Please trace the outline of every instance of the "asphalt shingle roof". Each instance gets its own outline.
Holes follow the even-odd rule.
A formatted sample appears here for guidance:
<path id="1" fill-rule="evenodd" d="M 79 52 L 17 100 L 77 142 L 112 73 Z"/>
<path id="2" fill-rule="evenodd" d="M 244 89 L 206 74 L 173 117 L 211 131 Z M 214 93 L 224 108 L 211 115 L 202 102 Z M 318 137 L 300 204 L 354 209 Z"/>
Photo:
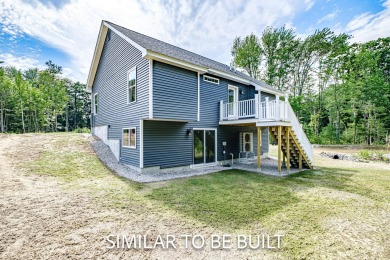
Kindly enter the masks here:
<path id="1" fill-rule="evenodd" d="M 156 39 L 123 27 L 107 21 L 105 22 L 139 45 L 148 50 L 171 57 L 186 62 L 196 65 L 221 71 L 231 75 L 239 77 L 261 86 L 275 91 L 279 91 L 263 82 L 253 78 L 246 74 L 237 70 L 231 70 L 229 66 L 219 62 L 213 60 L 192 52 L 185 50 L 181 48 Z"/>

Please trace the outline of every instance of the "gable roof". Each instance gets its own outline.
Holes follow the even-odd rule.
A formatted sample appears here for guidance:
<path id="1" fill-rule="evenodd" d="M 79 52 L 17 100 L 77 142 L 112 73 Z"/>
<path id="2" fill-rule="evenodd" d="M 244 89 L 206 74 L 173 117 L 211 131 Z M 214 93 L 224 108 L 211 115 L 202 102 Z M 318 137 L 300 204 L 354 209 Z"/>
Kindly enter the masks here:
<path id="1" fill-rule="evenodd" d="M 200 55 L 170 44 L 145 35 L 128 29 L 107 21 L 102 21 L 102 24 L 95 50 L 94 56 L 87 82 L 87 87 L 91 88 L 93 83 L 97 68 L 97 64 L 100 58 L 101 52 L 97 51 L 99 43 L 104 45 L 105 34 L 107 33 L 107 28 L 112 30 L 142 52 L 143 56 L 147 58 L 160 59 L 174 63 L 178 62 L 182 62 L 188 65 L 195 65 L 194 69 L 204 73 L 212 74 L 238 81 L 242 83 L 250 84 L 254 85 L 257 89 L 264 88 L 265 91 L 277 94 L 283 94 L 283 92 L 279 91 L 262 81 L 253 78 L 246 74 L 235 69 L 231 69 L 230 66 L 221 63 Z"/>

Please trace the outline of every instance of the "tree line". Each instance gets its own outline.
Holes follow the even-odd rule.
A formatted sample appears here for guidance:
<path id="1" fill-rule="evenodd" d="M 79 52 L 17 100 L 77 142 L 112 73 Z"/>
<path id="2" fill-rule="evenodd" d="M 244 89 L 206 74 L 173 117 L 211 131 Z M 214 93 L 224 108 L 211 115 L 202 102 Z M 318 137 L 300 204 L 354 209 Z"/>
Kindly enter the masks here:
<path id="1" fill-rule="evenodd" d="M 245 37 L 236 37 L 233 42 L 231 51 L 233 58 L 233 64 L 255 78 L 260 79 L 280 90 L 289 93 L 291 104 L 312 143 L 324 144 L 329 143 L 378 144 L 385 144 L 390 128 L 390 37 L 382 38 L 365 43 L 350 43 L 351 36 L 345 33 L 337 34 L 326 28 L 319 30 L 305 37 L 298 37 L 293 29 L 267 27 L 259 37 L 253 33 Z"/>
<path id="2" fill-rule="evenodd" d="M 19 133 L 38 132 L 73 131 L 77 129 L 84 129 L 90 127 L 90 94 L 85 91 L 85 85 L 62 77 L 62 67 L 48 61 L 46 64 L 46 69 L 40 70 L 37 68 L 33 68 L 22 71 L 12 67 L 0 68 L 0 129 L 2 133 L 7 132 Z"/>

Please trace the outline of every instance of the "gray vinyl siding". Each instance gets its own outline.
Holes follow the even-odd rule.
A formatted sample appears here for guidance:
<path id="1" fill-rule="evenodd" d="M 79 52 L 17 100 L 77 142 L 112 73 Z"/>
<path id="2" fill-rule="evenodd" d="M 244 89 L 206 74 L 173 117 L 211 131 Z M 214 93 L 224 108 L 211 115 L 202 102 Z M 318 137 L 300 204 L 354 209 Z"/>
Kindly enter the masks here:
<path id="1" fill-rule="evenodd" d="M 276 98 L 274 94 L 264 93 L 266 92 L 261 92 L 261 100 L 262 102 L 266 100 L 265 99 L 267 96 L 269 99 L 269 101 L 277 99 Z"/>
<path id="2" fill-rule="evenodd" d="M 153 121 L 144 120 L 144 167 L 155 166 L 159 166 L 162 168 L 172 167 L 188 165 L 192 164 L 193 159 L 192 150 L 192 136 L 187 135 L 188 124 L 179 122 Z"/>
<path id="3" fill-rule="evenodd" d="M 108 138 L 113 139 L 119 139 L 122 144 L 122 128 L 136 127 L 137 139 L 136 149 L 130 148 L 121 148 L 120 154 L 121 156 L 120 161 L 136 167 L 140 167 L 139 163 L 140 153 L 140 119 L 148 116 L 148 108 L 149 64 L 148 60 L 143 59 L 141 52 L 113 32 L 110 32 L 111 36 L 109 41 L 106 40 L 101 57 L 93 86 L 93 94 L 98 92 L 98 114 L 93 118 L 94 126 L 110 125 L 108 132 Z M 127 103 L 127 71 L 136 66 L 137 72 L 137 101 L 130 104 Z"/>
<path id="4" fill-rule="evenodd" d="M 155 61 L 153 63 L 153 118 L 164 119 L 168 119 L 189 121 L 193 121 L 197 119 L 197 102 L 198 84 L 197 73 L 167 64 Z"/>
<path id="5" fill-rule="evenodd" d="M 219 77 L 219 84 L 214 84 L 203 80 L 203 75 L 200 76 L 200 122 L 196 121 L 197 117 L 197 86 L 198 82 L 197 73 L 187 72 L 171 65 L 154 62 L 153 77 L 153 92 L 154 118 L 161 117 L 165 119 L 171 115 L 165 113 L 161 107 L 155 107 L 163 105 L 170 107 L 167 108 L 175 117 L 175 119 L 184 119 L 184 116 L 179 113 L 184 110 L 189 113 L 186 119 L 190 123 L 182 122 L 152 121 L 144 120 L 144 167 L 159 166 L 163 168 L 189 165 L 193 163 L 193 136 L 187 136 L 187 130 L 195 128 L 215 128 L 217 131 L 217 160 L 221 162 L 224 158 L 222 142 L 226 140 L 227 144 L 226 151 L 227 159 L 231 158 L 230 153 L 234 153 L 234 158 L 237 158 L 240 151 L 240 132 L 253 132 L 254 141 L 253 147 L 256 154 L 257 152 L 257 127 L 219 126 L 220 110 L 219 108 L 221 99 L 226 103 L 228 99 L 228 86 L 231 85 L 239 88 L 239 100 L 253 99 L 256 92 L 254 87 L 245 85 L 225 79 Z M 176 93 L 180 94 L 185 93 L 193 98 L 192 102 L 188 107 L 183 104 L 178 105 L 173 102 L 169 104 L 163 103 L 163 99 L 159 100 L 160 103 L 156 104 L 156 88 L 163 91 L 162 86 L 166 86 L 165 91 L 169 91 L 173 97 L 177 96 Z M 268 129 L 262 130 L 262 149 L 261 153 L 268 152 Z M 174 77 L 166 77 L 172 73 L 176 73 Z M 163 67 L 165 73 L 161 73 Z"/>

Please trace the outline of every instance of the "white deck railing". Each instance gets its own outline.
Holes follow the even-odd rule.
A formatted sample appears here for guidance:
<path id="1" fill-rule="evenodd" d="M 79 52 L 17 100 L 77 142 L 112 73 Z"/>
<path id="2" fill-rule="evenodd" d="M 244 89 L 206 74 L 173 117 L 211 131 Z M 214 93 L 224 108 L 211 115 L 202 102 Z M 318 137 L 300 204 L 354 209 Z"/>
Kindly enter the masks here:
<path id="1" fill-rule="evenodd" d="M 256 98 L 236 102 L 224 103 L 222 100 L 220 103 L 220 120 L 234 120 L 246 118 L 257 118 L 261 120 L 273 120 L 280 121 L 278 120 L 288 121 L 289 117 L 288 116 L 287 102 L 277 100 L 258 102 L 258 96 L 254 97 Z"/>
<path id="2" fill-rule="evenodd" d="M 247 118 L 255 117 L 256 115 L 256 104 L 255 99 L 248 99 L 250 100 L 245 100 L 236 102 L 226 103 L 221 102 L 221 119 L 224 120 Z"/>
<path id="3" fill-rule="evenodd" d="M 254 99 L 245 100 L 241 101 L 228 103 L 220 102 L 220 121 L 229 120 L 235 120 L 247 118 L 255 118 L 261 121 L 286 121 L 291 123 L 292 129 L 295 133 L 302 147 L 308 156 L 310 161 L 313 162 L 313 149 L 296 116 L 290 104 L 284 101 L 280 101 L 279 99 L 270 101 L 266 97 L 266 101 L 260 102 L 257 93 Z"/>

